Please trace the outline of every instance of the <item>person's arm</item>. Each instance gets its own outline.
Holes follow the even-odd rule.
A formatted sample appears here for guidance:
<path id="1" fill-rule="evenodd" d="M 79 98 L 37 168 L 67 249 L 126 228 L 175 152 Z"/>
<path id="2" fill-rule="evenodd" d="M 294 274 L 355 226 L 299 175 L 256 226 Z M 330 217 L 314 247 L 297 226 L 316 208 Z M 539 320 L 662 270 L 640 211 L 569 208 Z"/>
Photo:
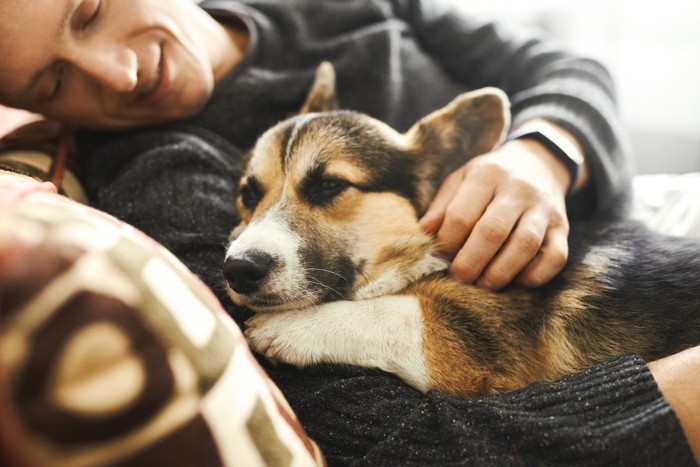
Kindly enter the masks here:
<path id="1" fill-rule="evenodd" d="M 568 464 L 649 466 L 658 465 L 695 466 L 693 457 L 676 415 L 660 393 L 644 362 L 639 357 L 627 356 L 550 383 L 536 383 L 520 390 L 471 401 L 461 401 L 435 391 L 423 394 L 392 377 L 379 372 L 324 366 L 299 370 L 281 366 L 268 368 L 299 417 L 308 434 L 319 443 L 330 465 L 561 465 Z"/>
<path id="2" fill-rule="evenodd" d="M 614 92 L 608 72 L 596 61 L 574 56 L 541 39 L 518 36 L 497 24 L 474 21 L 439 2 L 396 0 L 391 3 L 397 15 L 409 22 L 424 48 L 442 64 L 454 79 L 470 87 L 496 86 L 506 91 L 512 102 L 512 130 L 543 124 L 571 142 L 584 159 L 583 173 L 567 200 L 571 179 L 563 164 L 547 149 L 535 142 L 512 141 L 484 157 L 475 158 L 453 174 L 442 187 L 422 221 L 424 229 L 435 234 L 445 253 L 453 259 L 452 272 L 466 281 L 498 289 L 514 279 L 526 287 L 544 284 L 561 270 L 568 255 L 568 221 L 578 213 L 605 209 L 628 188 L 630 172 L 621 126 L 615 107 Z"/>
<path id="3" fill-rule="evenodd" d="M 700 347 L 695 347 L 648 364 L 650 371 L 664 396 L 676 412 L 696 460 L 700 465 Z"/>

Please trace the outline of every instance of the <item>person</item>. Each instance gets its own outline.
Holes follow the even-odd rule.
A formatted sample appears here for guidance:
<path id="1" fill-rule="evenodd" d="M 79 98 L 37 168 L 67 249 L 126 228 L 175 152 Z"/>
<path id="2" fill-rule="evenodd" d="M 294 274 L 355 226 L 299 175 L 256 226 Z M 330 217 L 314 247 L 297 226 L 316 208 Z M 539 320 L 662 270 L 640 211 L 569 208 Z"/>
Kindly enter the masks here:
<path id="1" fill-rule="evenodd" d="M 511 97 L 513 129 L 553 132 L 585 160 L 572 165 L 540 140 L 525 138 L 510 140 L 494 151 L 473 159 L 447 177 L 421 222 L 452 260 L 451 273 L 477 286 L 498 289 L 512 282 L 531 288 L 551 280 L 566 264 L 568 223 L 593 215 L 606 215 L 623 206 L 631 172 L 610 76 L 598 62 L 569 54 L 548 41 L 516 34 L 496 24 L 477 22 L 438 2 L 402 0 L 312 1 L 248 1 L 134 0 L 127 5 L 107 0 L 3 0 L 0 11 L 0 101 L 75 125 L 86 187 L 92 204 L 139 228 L 172 251 L 210 286 L 239 324 L 247 317 L 227 299 L 220 270 L 226 239 L 237 221 L 233 200 L 245 152 L 264 130 L 300 108 L 319 62 L 329 59 L 336 67 L 340 105 L 378 117 L 400 131 L 465 90 L 497 85 Z M 332 365 L 299 370 L 262 363 L 293 406 L 310 436 L 317 440 L 331 464 L 474 463 L 521 465 L 572 462 L 635 464 L 688 463 L 700 453 L 699 402 L 685 397 L 693 374 L 682 370 L 699 366 L 698 352 L 693 349 L 649 367 L 638 356 L 626 356 L 555 382 L 536 384 L 522 390 L 473 401 L 459 401 L 435 391 L 422 395 L 384 372 Z"/>

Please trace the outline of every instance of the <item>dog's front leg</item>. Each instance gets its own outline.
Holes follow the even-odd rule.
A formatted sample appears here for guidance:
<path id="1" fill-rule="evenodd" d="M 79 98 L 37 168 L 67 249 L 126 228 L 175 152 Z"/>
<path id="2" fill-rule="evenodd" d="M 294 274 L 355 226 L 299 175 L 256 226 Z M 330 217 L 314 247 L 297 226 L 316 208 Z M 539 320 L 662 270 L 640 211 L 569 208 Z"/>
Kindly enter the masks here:
<path id="1" fill-rule="evenodd" d="M 252 347 L 269 358 L 302 367 L 320 363 L 340 363 L 376 368 L 393 373 L 420 390 L 428 390 L 429 379 L 422 347 L 423 323 L 419 302 L 414 296 L 388 296 L 365 300 L 332 302 L 304 309 L 280 312 L 261 313 L 248 320 L 246 334 Z"/>

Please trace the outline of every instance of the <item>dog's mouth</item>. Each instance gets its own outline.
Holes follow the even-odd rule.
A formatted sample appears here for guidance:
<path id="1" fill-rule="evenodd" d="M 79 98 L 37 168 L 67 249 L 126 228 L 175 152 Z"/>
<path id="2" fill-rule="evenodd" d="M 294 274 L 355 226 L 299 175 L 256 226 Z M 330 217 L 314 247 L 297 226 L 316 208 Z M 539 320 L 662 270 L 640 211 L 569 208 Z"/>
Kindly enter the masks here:
<path id="1" fill-rule="evenodd" d="M 284 299 L 278 296 L 269 294 L 270 295 L 249 296 L 234 298 L 235 302 L 248 308 L 257 313 L 280 312 L 307 308 L 318 303 L 318 299 L 308 298 L 293 300 Z"/>

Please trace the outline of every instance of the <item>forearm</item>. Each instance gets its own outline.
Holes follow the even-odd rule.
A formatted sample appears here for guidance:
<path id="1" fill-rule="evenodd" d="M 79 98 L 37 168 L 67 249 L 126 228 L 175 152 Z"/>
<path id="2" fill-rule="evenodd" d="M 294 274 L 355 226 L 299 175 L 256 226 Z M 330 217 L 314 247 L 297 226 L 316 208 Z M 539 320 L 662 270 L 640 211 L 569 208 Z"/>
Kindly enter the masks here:
<path id="1" fill-rule="evenodd" d="M 571 145 L 571 149 L 581 156 L 583 160 L 577 180 L 572 180 L 571 175 L 562 162 L 558 158 L 554 156 L 550 150 L 536 141 L 530 140 L 520 140 L 516 142 L 522 144 L 533 155 L 543 161 L 554 176 L 564 193 L 569 192 L 573 194 L 578 192 L 589 183 L 590 179 L 588 164 L 582 146 L 573 134 L 560 126 L 542 119 L 534 119 L 526 122 L 517 129 L 520 130 L 526 130 L 535 129 L 544 126 L 560 135 Z M 574 186 L 570 186 L 573 182 Z"/>
<path id="2" fill-rule="evenodd" d="M 460 401 L 436 392 L 424 394 L 406 386 L 397 379 L 375 371 L 341 367 L 317 367 L 301 370 L 280 366 L 268 368 L 294 408 L 308 433 L 320 443 L 330 463 L 377 465 L 405 463 L 438 465 L 452 463 L 457 459 L 466 464 L 538 465 L 543 464 L 585 463 L 599 465 L 695 465 L 675 415 L 660 393 L 643 362 L 637 357 L 625 357 L 612 363 L 598 366 L 552 383 L 534 384 L 521 390 L 472 401 Z"/>
<path id="3" fill-rule="evenodd" d="M 682 352 L 665 358 L 649 364 L 649 368 L 663 395 L 676 412 L 697 462 L 700 464 L 700 347 L 695 347 Z"/>

